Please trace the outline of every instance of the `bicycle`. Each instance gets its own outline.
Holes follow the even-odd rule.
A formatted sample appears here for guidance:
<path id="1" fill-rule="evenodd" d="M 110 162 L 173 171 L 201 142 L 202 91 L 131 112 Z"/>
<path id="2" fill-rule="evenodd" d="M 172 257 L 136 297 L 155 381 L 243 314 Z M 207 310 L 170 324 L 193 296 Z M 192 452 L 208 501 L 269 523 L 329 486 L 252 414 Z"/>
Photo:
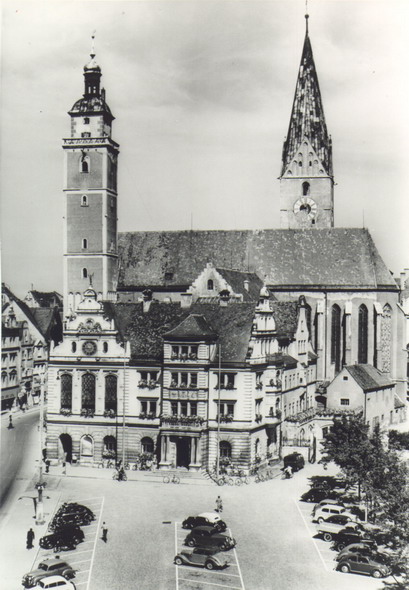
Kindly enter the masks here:
<path id="1" fill-rule="evenodd" d="M 217 482 L 219 486 L 228 485 L 232 486 L 234 485 L 234 481 L 233 478 L 223 475 L 223 476 L 219 478 Z"/>
<path id="2" fill-rule="evenodd" d="M 173 474 L 171 477 L 166 475 L 163 478 L 163 483 L 167 484 L 168 483 L 180 484 L 180 477 L 176 476 L 178 475 Z"/>
<path id="3" fill-rule="evenodd" d="M 250 485 L 250 478 L 246 476 L 240 476 L 235 480 L 235 484 L 236 486 L 240 486 L 244 484 L 248 485 L 249 483 Z"/>
<path id="4" fill-rule="evenodd" d="M 113 473 L 113 480 L 122 481 L 127 481 L 127 476 L 125 472 L 122 472 L 121 474 L 117 471 Z"/>

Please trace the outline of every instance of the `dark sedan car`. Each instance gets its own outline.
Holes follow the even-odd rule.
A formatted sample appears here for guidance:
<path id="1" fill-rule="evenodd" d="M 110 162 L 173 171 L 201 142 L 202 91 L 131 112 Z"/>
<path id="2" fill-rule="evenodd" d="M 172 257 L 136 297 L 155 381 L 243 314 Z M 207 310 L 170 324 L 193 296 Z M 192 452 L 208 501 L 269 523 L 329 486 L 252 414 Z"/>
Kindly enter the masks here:
<path id="1" fill-rule="evenodd" d="M 301 501 L 317 503 L 325 499 L 336 499 L 338 494 L 330 492 L 325 488 L 319 487 L 315 487 L 317 488 L 312 488 L 306 492 L 301 496 Z"/>
<path id="2" fill-rule="evenodd" d="M 358 554 L 349 554 L 339 561 L 337 568 L 340 571 L 344 573 L 357 573 L 370 575 L 376 578 L 387 577 L 391 572 L 391 568 L 379 554 L 375 557 L 366 556 Z"/>
<path id="3" fill-rule="evenodd" d="M 190 516 L 182 522 L 182 527 L 186 529 L 192 529 L 201 526 L 211 526 L 218 529 L 219 533 L 225 531 L 227 527 L 226 523 L 218 517 L 218 518 L 215 517 L 211 518 L 208 516 L 199 515 L 197 516 Z"/>
<path id="4" fill-rule="evenodd" d="M 364 532 L 358 528 L 354 530 L 347 528 L 342 530 L 336 535 L 335 542 L 333 547 L 336 551 L 340 551 L 348 545 L 355 543 L 370 543 L 374 542 L 370 539 L 368 539 Z"/>
<path id="5" fill-rule="evenodd" d="M 68 550 L 75 549 L 78 544 L 84 540 L 84 533 L 79 527 L 73 526 L 67 526 L 42 537 L 39 542 L 41 548 L 45 549 L 49 549 L 53 548 L 55 552 L 63 550 Z"/>
<path id="6" fill-rule="evenodd" d="M 347 545 L 342 549 L 340 549 L 339 553 L 336 558 L 336 561 L 340 561 L 345 555 L 353 553 L 358 553 L 364 555 L 371 555 L 377 552 L 377 544 L 368 540 L 364 542 L 354 543 Z"/>
<path id="7" fill-rule="evenodd" d="M 81 526 L 88 525 L 92 522 L 92 518 L 88 514 L 79 512 L 63 512 L 63 513 L 55 515 L 52 521 L 49 526 L 51 530 L 55 531 L 63 527 L 70 525 L 77 526 Z"/>
<path id="8" fill-rule="evenodd" d="M 94 520 L 95 516 L 91 509 L 86 506 L 73 502 L 68 503 L 64 503 L 58 510 L 55 516 L 63 516 L 68 514 L 72 515 L 76 514 L 90 521 Z"/>
<path id="9" fill-rule="evenodd" d="M 229 536 L 220 533 L 216 527 L 205 526 L 201 526 L 193 529 L 186 537 L 184 543 L 191 547 L 211 547 L 223 550 L 228 550 L 236 546 L 236 541 Z"/>

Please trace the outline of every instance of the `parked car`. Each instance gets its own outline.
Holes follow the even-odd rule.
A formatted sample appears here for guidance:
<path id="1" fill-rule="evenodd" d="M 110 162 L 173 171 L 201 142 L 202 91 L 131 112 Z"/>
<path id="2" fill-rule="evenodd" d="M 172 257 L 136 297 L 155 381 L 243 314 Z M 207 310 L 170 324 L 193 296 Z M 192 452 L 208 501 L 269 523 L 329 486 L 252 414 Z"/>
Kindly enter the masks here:
<path id="1" fill-rule="evenodd" d="M 365 510 L 359 506 L 355 505 L 347 504 L 345 506 L 347 510 L 356 516 L 359 520 L 364 521 L 365 521 Z"/>
<path id="2" fill-rule="evenodd" d="M 348 545 L 358 543 L 372 543 L 373 541 L 366 536 L 365 532 L 359 529 L 354 530 L 350 529 L 343 529 L 337 534 L 333 548 L 337 551 L 341 551 L 343 549 Z"/>
<path id="3" fill-rule="evenodd" d="M 371 557 L 358 554 L 350 554 L 338 562 L 337 569 L 343 573 L 347 573 L 349 572 L 370 575 L 376 578 L 387 577 L 391 572 L 391 568 L 385 562 L 381 562 L 378 554 L 376 560 Z"/>
<path id="4" fill-rule="evenodd" d="M 357 517 L 346 509 L 345 507 L 339 505 L 335 505 L 326 505 L 322 506 L 317 510 L 313 514 L 313 522 L 317 522 L 320 523 L 327 519 L 331 516 L 336 515 L 346 515 L 350 521 L 356 521 Z"/>
<path id="5" fill-rule="evenodd" d="M 36 569 L 24 575 L 21 584 L 27 588 L 30 588 L 36 585 L 38 581 L 46 577 L 53 576 L 58 574 L 62 576 L 66 579 L 70 579 L 75 577 L 75 570 L 65 561 L 57 558 L 55 559 L 48 559 L 41 561 Z"/>
<path id="6" fill-rule="evenodd" d="M 64 503 L 57 511 L 56 515 L 60 516 L 68 514 L 77 514 L 82 515 L 91 521 L 95 519 L 95 516 L 91 509 L 84 505 L 73 502 L 69 503 Z"/>
<path id="7" fill-rule="evenodd" d="M 358 553 L 364 555 L 370 555 L 376 553 L 377 545 L 374 541 L 367 540 L 364 542 L 352 543 L 346 546 L 340 550 L 336 558 L 336 561 L 340 561 L 344 555 L 354 553 Z"/>
<path id="8" fill-rule="evenodd" d="M 74 583 L 70 581 L 68 581 L 61 576 L 57 575 L 56 576 L 52 576 L 43 579 L 38 582 L 37 587 L 46 590 L 76 590 L 76 587 Z"/>
<path id="9" fill-rule="evenodd" d="M 334 515 L 329 518 L 321 522 L 318 526 L 318 533 L 322 536 L 325 541 L 330 542 L 340 531 L 351 530 L 355 530 L 359 525 L 350 521 L 349 517 L 344 515 Z"/>
<path id="10" fill-rule="evenodd" d="M 53 519 L 49 526 L 50 530 L 57 530 L 67 525 L 71 525 L 80 526 L 88 525 L 92 522 L 93 518 L 87 513 L 83 512 L 71 511 L 73 512 L 63 512 L 60 514 L 56 514 Z"/>
<path id="11" fill-rule="evenodd" d="M 66 526 L 50 534 L 44 536 L 40 539 L 39 544 L 41 548 L 46 549 L 54 548 L 54 551 L 57 551 L 74 549 L 78 544 L 84 540 L 84 533 L 81 528 L 74 526 Z"/>
<path id="12" fill-rule="evenodd" d="M 193 529 L 186 537 L 184 543 L 191 547 L 213 547 L 222 550 L 228 550 L 236 546 L 236 541 L 229 536 L 220 533 L 218 528 L 209 526 L 201 526 Z"/>
<path id="13" fill-rule="evenodd" d="M 314 507 L 312 511 L 312 516 L 316 515 L 315 514 L 321 507 L 329 505 L 339 506 L 343 508 L 344 508 L 344 505 L 342 501 L 338 499 L 333 499 L 327 496 L 327 497 L 317 503 Z"/>
<path id="14" fill-rule="evenodd" d="M 301 496 L 301 501 L 308 502 L 319 502 L 324 499 L 328 500 L 330 499 L 336 501 L 337 499 L 337 494 L 333 492 L 328 492 L 328 490 L 320 487 L 316 487 L 310 489 Z"/>
<path id="15" fill-rule="evenodd" d="M 216 569 L 220 569 L 228 566 L 228 561 L 223 553 L 220 553 L 217 549 L 205 548 L 196 548 L 192 550 L 183 550 L 175 556 L 174 561 L 175 565 L 191 565 L 199 567 L 204 567 L 209 570 Z"/>
<path id="16" fill-rule="evenodd" d="M 297 452 L 294 452 L 284 457 L 284 469 L 288 467 L 289 466 L 291 466 L 293 472 L 296 472 L 300 470 L 304 467 L 305 463 L 305 461 L 303 455 Z"/>
<path id="17" fill-rule="evenodd" d="M 223 521 L 217 513 L 202 513 L 196 516 L 190 516 L 182 522 L 182 527 L 186 529 L 192 529 L 199 526 L 212 526 L 218 528 L 219 532 L 225 531 L 227 527 L 226 523 Z"/>

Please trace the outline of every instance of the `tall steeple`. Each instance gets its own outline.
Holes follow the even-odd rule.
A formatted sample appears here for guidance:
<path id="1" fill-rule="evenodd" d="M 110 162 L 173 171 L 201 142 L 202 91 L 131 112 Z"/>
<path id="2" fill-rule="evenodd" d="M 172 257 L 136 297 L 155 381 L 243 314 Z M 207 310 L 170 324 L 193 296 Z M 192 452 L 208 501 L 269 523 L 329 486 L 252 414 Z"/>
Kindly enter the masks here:
<path id="1" fill-rule="evenodd" d="M 101 69 L 95 60 L 94 39 L 93 35 L 90 60 L 84 67 L 84 92 L 82 98 L 78 99 L 69 112 L 71 120 L 70 137 L 62 141 L 65 157 L 65 193 L 66 209 L 64 221 L 64 312 L 74 311 L 79 303 L 91 277 L 99 300 L 114 300 L 116 296 L 117 272 L 117 167 L 119 146 L 111 137 L 113 116 L 105 100 L 105 91 L 100 87 Z"/>
<path id="2" fill-rule="evenodd" d="M 327 130 L 319 85 L 308 28 L 308 13 L 306 17 L 306 31 L 288 132 L 283 148 L 280 182 L 281 210 L 281 228 L 333 227 L 333 180 L 331 139 Z"/>

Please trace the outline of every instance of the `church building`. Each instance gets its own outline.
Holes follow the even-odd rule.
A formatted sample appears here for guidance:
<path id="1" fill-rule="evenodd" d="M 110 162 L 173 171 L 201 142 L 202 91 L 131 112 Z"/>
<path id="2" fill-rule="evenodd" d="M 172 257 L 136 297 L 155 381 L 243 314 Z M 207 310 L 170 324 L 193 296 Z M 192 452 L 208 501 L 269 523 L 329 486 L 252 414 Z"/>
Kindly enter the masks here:
<path id="1" fill-rule="evenodd" d="M 404 340 L 404 314 L 399 304 L 399 289 L 366 229 L 334 227 L 334 183 L 331 140 L 327 128 L 306 18 L 306 32 L 288 131 L 283 148 L 280 179 L 280 229 L 128 232 L 117 235 L 117 174 L 118 144 L 111 138 L 113 118 L 100 85 L 101 71 L 93 54 L 84 69 L 84 96 L 70 109 L 71 135 L 63 144 L 65 158 L 64 299 L 65 323 L 63 343 L 53 348 L 50 357 L 47 449 L 50 456 L 93 462 L 112 455 L 137 463 L 141 455 L 154 454 L 160 467 L 212 468 L 218 455 L 244 470 L 264 458 L 278 457 L 284 444 L 301 437 L 313 459 L 317 443 L 330 422 L 313 421 L 316 413 L 332 406 L 327 399 L 328 386 L 345 367 L 368 364 L 382 374 L 395 392 L 406 395 L 406 344 Z M 388 426 L 389 408 L 382 408 L 383 426 Z"/>

